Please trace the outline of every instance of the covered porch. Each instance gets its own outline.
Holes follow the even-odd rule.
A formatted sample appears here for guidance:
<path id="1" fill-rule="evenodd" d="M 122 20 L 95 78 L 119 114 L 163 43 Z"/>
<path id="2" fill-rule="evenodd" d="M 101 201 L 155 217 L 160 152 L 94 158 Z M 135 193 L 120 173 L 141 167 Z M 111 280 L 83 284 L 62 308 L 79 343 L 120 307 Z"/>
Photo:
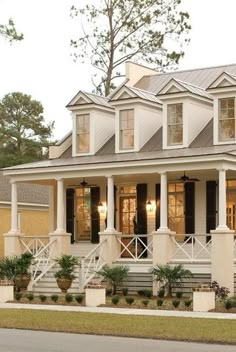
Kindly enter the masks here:
<path id="1" fill-rule="evenodd" d="M 70 253 L 73 246 L 79 246 L 87 242 L 95 243 L 95 247 L 82 260 L 81 279 L 84 283 L 90 279 L 93 271 L 105 264 L 124 263 L 143 263 L 149 265 L 183 263 L 185 266 L 211 274 L 212 280 L 216 280 L 223 286 L 228 286 L 233 293 L 236 254 L 235 233 L 236 176 L 234 163 L 230 161 L 190 160 L 172 160 L 171 164 L 165 158 L 165 162 L 149 161 L 149 165 L 124 165 L 117 167 L 106 167 L 100 168 L 75 166 L 62 170 L 41 169 L 19 172 L 13 175 L 10 171 L 12 192 L 11 213 L 11 229 L 5 236 L 5 255 L 17 254 L 27 250 L 32 251 L 36 257 L 44 275 L 52 263 L 51 259 L 63 253 Z M 49 188 L 50 232 L 40 238 L 25 236 L 18 231 L 17 216 L 17 186 L 18 182 L 46 184 Z"/>

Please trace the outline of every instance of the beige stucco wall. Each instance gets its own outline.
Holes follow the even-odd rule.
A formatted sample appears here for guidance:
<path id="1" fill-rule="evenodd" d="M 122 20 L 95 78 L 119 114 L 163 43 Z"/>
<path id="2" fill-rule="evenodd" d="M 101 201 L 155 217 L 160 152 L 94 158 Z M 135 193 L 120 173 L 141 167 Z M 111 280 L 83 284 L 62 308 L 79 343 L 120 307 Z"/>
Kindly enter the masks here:
<path id="1" fill-rule="evenodd" d="M 33 209 L 20 209 L 17 211 L 21 213 L 20 217 L 21 219 L 21 232 L 26 235 L 47 235 L 49 232 L 49 222 L 48 209 L 37 209 L 31 210 Z M 10 230 L 10 216 L 11 212 L 10 208 L 0 208 L 0 257 L 2 257 L 4 252 L 3 234 L 6 233 Z"/>

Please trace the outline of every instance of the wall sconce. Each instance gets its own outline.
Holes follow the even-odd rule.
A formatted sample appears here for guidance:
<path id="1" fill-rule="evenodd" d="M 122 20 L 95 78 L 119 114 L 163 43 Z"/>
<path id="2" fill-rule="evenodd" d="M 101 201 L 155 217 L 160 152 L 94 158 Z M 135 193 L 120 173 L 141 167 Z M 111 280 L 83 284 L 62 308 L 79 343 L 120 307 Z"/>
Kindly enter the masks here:
<path id="1" fill-rule="evenodd" d="M 105 208 L 104 204 L 100 201 L 98 205 L 98 212 L 101 213 L 105 213 Z"/>
<path id="2" fill-rule="evenodd" d="M 153 210 L 153 205 L 151 201 L 149 199 L 146 204 L 146 208 L 147 212 L 152 212 Z"/>

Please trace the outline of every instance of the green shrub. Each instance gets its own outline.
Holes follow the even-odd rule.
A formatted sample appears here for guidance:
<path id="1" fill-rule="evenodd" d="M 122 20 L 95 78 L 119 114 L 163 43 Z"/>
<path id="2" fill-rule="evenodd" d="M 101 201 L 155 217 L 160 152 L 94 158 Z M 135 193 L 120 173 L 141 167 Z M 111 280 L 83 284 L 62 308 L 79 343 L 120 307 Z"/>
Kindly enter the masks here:
<path id="1" fill-rule="evenodd" d="M 39 297 L 41 301 L 41 302 L 45 302 L 47 300 L 47 296 L 43 295 L 39 295 Z"/>
<path id="2" fill-rule="evenodd" d="M 181 299 L 183 295 L 183 292 L 181 291 L 177 291 L 176 294 L 176 298 Z"/>
<path id="3" fill-rule="evenodd" d="M 54 295 L 51 295 L 51 299 L 53 302 L 57 302 L 59 298 L 60 297 L 56 294 L 52 294 Z"/>
<path id="4" fill-rule="evenodd" d="M 127 296 L 128 294 L 128 288 L 124 287 L 123 289 L 122 287 L 122 292 L 123 296 Z"/>
<path id="5" fill-rule="evenodd" d="M 32 293 L 27 293 L 27 295 L 26 296 L 29 301 L 35 300 L 34 299 L 34 294 Z"/>
<path id="6" fill-rule="evenodd" d="M 142 303 L 146 308 L 149 303 L 149 299 L 144 299 L 143 301 L 142 299 Z"/>
<path id="7" fill-rule="evenodd" d="M 150 299 L 152 296 L 152 290 L 146 289 L 144 291 L 144 296 Z"/>
<path id="8" fill-rule="evenodd" d="M 224 303 L 225 308 L 228 310 L 232 308 L 233 307 L 231 299 L 229 298 L 230 299 L 226 299 Z"/>
<path id="9" fill-rule="evenodd" d="M 65 295 L 65 300 L 68 304 L 69 303 L 73 301 L 73 297 L 72 294 L 68 293 Z"/>
<path id="10" fill-rule="evenodd" d="M 137 294 L 140 296 L 145 296 L 144 291 L 145 290 L 141 289 L 137 291 Z"/>
<path id="11" fill-rule="evenodd" d="M 18 292 L 16 292 L 15 295 L 15 299 L 18 301 L 20 301 L 22 297 L 22 293 Z"/>
<path id="12" fill-rule="evenodd" d="M 75 296 L 75 301 L 76 299 L 77 303 L 81 304 L 84 298 L 84 296 L 80 294 Z"/>
<path id="13" fill-rule="evenodd" d="M 157 300 L 157 306 L 162 306 L 164 301 L 163 299 L 159 298 Z"/>
<path id="14" fill-rule="evenodd" d="M 125 299 L 127 304 L 132 305 L 134 301 L 134 298 L 129 296 L 126 296 Z"/>
<path id="15" fill-rule="evenodd" d="M 117 305 L 119 303 L 120 299 L 121 298 L 117 295 L 113 296 L 112 296 L 111 300 L 114 305 Z"/>
<path id="16" fill-rule="evenodd" d="M 162 298 L 164 298 L 165 294 L 165 289 L 164 288 L 160 288 L 157 293 L 157 297 Z"/>
<path id="17" fill-rule="evenodd" d="M 172 305 L 176 308 L 179 306 L 180 302 L 180 300 L 174 299 L 172 301 Z"/>
<path id="18" fill-rule="evenodd" d="M 188 307 L 191 305 L 192 301 L 191 299 L 188 299 L 184 300 L 184 304 L 187 308 Z"/>
<path id="19" fill-rule="evenodd" d="M 112 289 L 110 288 L 106 288 L 106 296 L 111 296 L 112 294 Z"/>

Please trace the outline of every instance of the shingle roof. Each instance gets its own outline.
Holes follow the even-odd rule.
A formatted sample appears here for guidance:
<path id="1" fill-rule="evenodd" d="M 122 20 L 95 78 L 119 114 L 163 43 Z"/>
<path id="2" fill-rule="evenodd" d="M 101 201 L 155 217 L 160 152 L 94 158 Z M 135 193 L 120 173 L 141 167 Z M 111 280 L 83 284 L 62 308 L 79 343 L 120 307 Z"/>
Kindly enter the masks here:
<path id="1" fill-rule="evenodd" d="M 21 203 L 41 204 L 48 204 L 49 200 L 48 187 L 46 186 L 34 184 L 29 184 L 19 183 L 17 187 L 18 202 Z M 11 200 L 11 187 L 10 182 L 9 184 L 10 178 L 9 177 L 3 176 L 3 172 L 1 170 L 0 175 L 0 202 L 10 202 Z"/>
<path id="2" fill-rule="evenodd" d="M 205 89 L 222 73 L 225 71 L 230 74 L 236 75 L 236 63 L 231 65 L 227 65 L 215 67 L 195 69 L 191 70 L 177 71 L 165 73 L 159 73 L 156 75 L 149 76 L 145 76 L 138 81 L 135 85 L 136 88 L 139 88 L 156 94 L 169 82 L 171 78 L 174 78 Z"/>

